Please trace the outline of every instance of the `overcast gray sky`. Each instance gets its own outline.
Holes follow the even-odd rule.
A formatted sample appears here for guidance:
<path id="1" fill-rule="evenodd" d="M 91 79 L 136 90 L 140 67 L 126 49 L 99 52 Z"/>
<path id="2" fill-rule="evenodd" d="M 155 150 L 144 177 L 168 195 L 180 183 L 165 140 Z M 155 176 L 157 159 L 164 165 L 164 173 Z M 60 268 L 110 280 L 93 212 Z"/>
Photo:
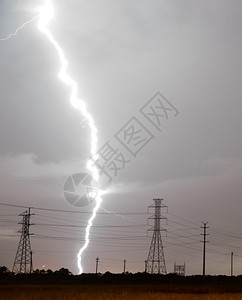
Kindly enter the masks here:
<path id="1" fill-rule="evenodd" d="M 172 273 L 174 262 L 186 264 L 188 274 L 201 274 L 202 267 L 201 221 L 209 221 L 207 252 L 207 274 L 230 274 L 230 251 L 235 253 L 235 274 L 242 274 L 241 217 L 242 142 L 240 137 L 242 102 L 241 18 L 242 4 L 240 0 L 202 0 L 100 1 L 52 0 L 57 14 L 50 28 L 63 49 L 69 62 L 69 72 L 78 84 L 80 98 L 85 99 L 88 109 L 93 116 L 98 129 L 99 149 L 108 141 L 130 161 L 113 179 L 103 199 L 102 208 L 124 214 L 120 216 L 98 214 L 91 231 L 90 244 L 83 257 L 84 272 L 95 272 L 95 257 L 100 257 L 100 271 L 122 272 L 122 260 L 127 259 L 127 270 L 134 272 L 143 271 L 149 248 L 150 236 L 146 237 L 147 225 L 147 207 L 153 203 L 152 198 L 163 198 L 169 210 L 163 215 L 169 219 L 163 239 L 167 270 Z M 41 268 L 43 264 L 52 269 L 66 267 L 77 274 L 76 253 L 83 244 L 88 215 L 94 207 L 77 208 L 68 204 L 63 195 L 63 186 L 68 176 L 80 172 L 86 172 L 85 164 L 89 157 L 90 133 L 88 127 L 79 125 L 83 118 L 69 103 L 69 89 L 58 80 L 59 62 L 55 51 L 44 35 L 38 32 L 36 20 L 24 28 L 16 37 L 0 42 L 0 139 L 0 202 L 28 207 L 60 209 L 68 212 L 33 210 L 32 222 L 36 224 L 31 227 L 34 268 Z M 19 240 L 19 215 L 25 208 L 1 206 L 0 243 L 0 265 L 7 265 L 11 270 Z M 0 0 L 0 39 L 6 37 L 37 14 L 35 9 L 43 1 L 17 0 Z M 115 136 L 133 116 L 140 121 L 153 137 L 134 157 Z M 176 116 L 171 112 L 167 121 L 163 118 L 161 132 L 141 114 L 140 110 L 159 90 L 180 113 Z"/>

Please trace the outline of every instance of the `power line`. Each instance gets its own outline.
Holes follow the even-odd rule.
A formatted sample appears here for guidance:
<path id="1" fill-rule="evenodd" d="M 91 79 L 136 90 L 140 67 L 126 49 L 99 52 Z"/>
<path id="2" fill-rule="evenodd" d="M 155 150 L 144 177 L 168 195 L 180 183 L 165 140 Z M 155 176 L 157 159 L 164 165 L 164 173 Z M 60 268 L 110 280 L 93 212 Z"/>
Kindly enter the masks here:
<path id="1" fill-rule="evenodd" d="M 29 208 L 36 210 L 46 211 L 57 212 L 69 213 L 84 214 L 92 214 L 92 212 L 87 212 L 68 210 L 54 209 L 50 208 L 36 207 L 32 206 Z M 114 215 L 118 214 L 127 215 L 146 215 L 149 213 L 145 212 L 108 212 L 97 212 L 98 215 Z M 4 206 L 22 208 L 27 208 L 30 206 L 26 206 L 13 204 L 2 203 L 1 201 L 0 205 Z"/>

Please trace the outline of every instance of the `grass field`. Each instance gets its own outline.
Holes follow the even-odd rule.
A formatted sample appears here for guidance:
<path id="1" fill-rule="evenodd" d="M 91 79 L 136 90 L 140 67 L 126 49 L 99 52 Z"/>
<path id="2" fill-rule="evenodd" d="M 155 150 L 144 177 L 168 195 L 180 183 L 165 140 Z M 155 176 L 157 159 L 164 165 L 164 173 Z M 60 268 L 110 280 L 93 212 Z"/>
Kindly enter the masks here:
<path id="1" fill-rule="evenodd" d="M 138 285 L 125 286 L 113 285 L 115 286 L 106 285 L 102 286 L 98 285 L 83 286 L 69 285 L 65 286 L 61 285 L 50 286 L 46 285 L 2 285 L 0 288 L 0 300 L 68 300 L 89 300 L 93 299 L 98 300 L 111 300 L 115 299 L 132 300 L 159 300 L 157 299 L 166 300 L 201 300 L 205 299 L 214 300 L 242 300 L 242 293 L 218 293 L 214 291 L 209 292 L 201 290 L 189 292 L 179 291 L 176 287 L 173 292 L 171 289 L 167 292 L 157 286 L 136 286 Z"/>

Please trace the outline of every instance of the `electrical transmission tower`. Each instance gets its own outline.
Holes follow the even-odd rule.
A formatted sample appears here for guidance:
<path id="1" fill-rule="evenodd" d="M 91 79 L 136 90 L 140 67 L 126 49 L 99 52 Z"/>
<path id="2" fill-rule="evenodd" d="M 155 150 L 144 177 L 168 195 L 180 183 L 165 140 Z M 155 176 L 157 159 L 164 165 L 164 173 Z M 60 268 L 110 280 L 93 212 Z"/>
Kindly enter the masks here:
<path id="1" fill-rule="evenodd" d="M 23 217 L 23 221 L 18 224 L 22 224 L 22 228 L 19 232 L 21 233 L 21 235 L 13 267 L 12 271 L 16 273 L 31 273 L 33 269 L 32 258 L 32 252 L 30 242 L 30 235 L 29 231 L 30 221 L 30 216 L 32 215 L 30 212 L 30 208 L 26 211 L 19 215 Z"/>
<path id="2" fill-rule="evenodd" d="M 174 273 L 178 275 L 185 276 L 185 263 L 182 265 L 181 265 L 174 263 Z"/>
<path id="3" fill-rule="evenodd" d="M 165 229 L 160 227 L 160 221 L 164 219 L 167 220 L 167 218 L 163 217 L 161 214 L 161 210 L 164 208 L 168 209 L 166 205 L 162 204 L 163 199 L 152 199 L 155 203 L 155 205 L 150 206 L 149 205 L 148 210 L 151 208 L 155 208 L 155 214 L 147 219 L 154 219 L 154 227 L 148 231 L 153 231 L 153 234 L 150 246 L 148 257 L 146 263 L 146 272 L 153 274 L 154 273 L 162 274 L 166 274 L 166 268 L 164 252 L 161 235 L 161 231 L 166 231 Z"/>

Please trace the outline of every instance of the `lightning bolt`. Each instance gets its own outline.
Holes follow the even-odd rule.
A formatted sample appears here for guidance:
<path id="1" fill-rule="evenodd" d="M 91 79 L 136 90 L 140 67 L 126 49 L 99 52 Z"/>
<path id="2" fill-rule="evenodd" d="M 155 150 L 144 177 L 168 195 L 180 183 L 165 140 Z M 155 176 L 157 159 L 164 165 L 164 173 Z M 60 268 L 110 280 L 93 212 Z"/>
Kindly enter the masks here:
<path id="1" fill-rule="evenodd" d="M 17 28 L 15 32 L 10 34 L 8 37 L 0 39 L 0 42 L 6 41 L 17 35 L 19 32 L 21 30 L 26 26 L 36 20 L 39 16 L 40 15 L 38 15 L 34 17 L 30 20 L 24 23 L 23 24 L 23 25 Z"/>
<path id="2" fill-rule="evenodd" d="M 45 0 L 44 4 L 39 9 L 39 14 L 38 29 L 44 34 L 55 49 L 58 55 L 60 63 L 60 70 L 58 74 L 61 81 L 65 84 L 70 87 L 70 103 L 75 109 L 79 110 L 86 120 L 91 132 L 91 146 L 90 148 L 91 156 L 95 160 L 99 156 L 96 154 L 97 150 L 97 129 L 94 122 L 93 118 L 87 110 L 85 102 L 78 98 L 78 89 L 76 81 L 67 73 L 68 62 L 65 56 L 64 52 L 59 44 L 52 34 L 48 26 L 50 22 L 54 17 L 54 8 L 51 0 Z M 99 189 L 96 199 L 96 203 L 91 216 L 89 220 L 86 228 L 85 237 L 85 242 L 83 246 L 79 251 L 77 255 L 77 261 L 80 275 L 84 271 L 81 264 L 81 260 L 84 250 L 88 247 L 89 241 L 90 230 L 92 226 L 93 220 L 95 219 L 97 211 L 102 203 L 102 193 Z M 91 159 L 87 161 L 87 169 L 91 172 L 94 179 L 98 182 L 99 178 L 98 170 L 93 164 Z"/>

